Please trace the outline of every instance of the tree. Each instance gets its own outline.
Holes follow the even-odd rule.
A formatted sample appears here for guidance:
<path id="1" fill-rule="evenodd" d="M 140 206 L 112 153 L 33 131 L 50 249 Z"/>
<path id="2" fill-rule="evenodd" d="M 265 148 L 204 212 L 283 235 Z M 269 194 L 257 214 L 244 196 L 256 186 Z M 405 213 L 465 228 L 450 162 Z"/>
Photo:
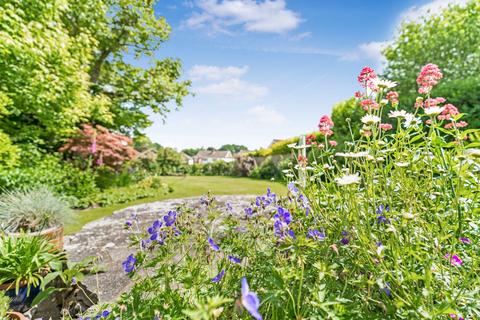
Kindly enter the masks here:
<path id="1" fill-rule="evenodd" d="M 241 151 L 247 151 L 248 149 L 247 147 L 243 145 L 231 144 L 224 144 L 226 145 L 222 145 L 219 150 L 224 151 L 230 151 L 233 153 L 237 153 Z"/>
<path id="2" fill-rule="evenodd" d="M 187 155 L 191 157 L 195 156 L 200 151 L 205 149 L 202 148 L 186 148 L 188 149 L 183 149 L 181 152 L 186 154 Z"/>
<path id="3" fill-rule="evenodd" d="M 399 34 L 395 41 L 383 51 L 387 61 L 384 73 L 388 78 L 399 83 L 397 89 L 400 94 L 400 104 L 406 106 L 412 106 L 417 95 L 417 86 L 415 79 L 422 66 L 428 63 L 433 63 L 439 66 L 443 73 L 442 83 L 469 78 L 467 85 L 460 85 L 460 81 L 453 84 L 458 89 L 471 87 L 472 81 L 478 81 L 480 72 L 480 2 L 476 0 L 471 0 L 464 5 L 451 5 L 439 14 L 427 16 L 418 22 L 406 22 L 402 24 Z M 466 112 L 473 113 L 461 105 L 457 106 Z M 472 120 L 471 116 L 467 119 Z"/>
<path id="4" fill-rule="evenodd" d="M 148 127 L 151 123 L 146 112 L 149 109 L 165 118 L 169 110 L 167 104 L 173 101 L 178 108 L 182 103 L 183 98 L 188 94 L 189 81 L 178 81 L 181 75 L 181 62 L 177 59 L 167 58 L 162 60 L 158 59 L 151 59 L 150 67 L 140 68 L 126 61 L 133 57 L 153 56 L 154 52 L 159 49 L 162 43 L 168 40 L 171 29 L 164 17 L 156 17 L 154 10 L 154 0 L 85 0 L 71 2 L 71 9 L 66 14 L 64 20 L 71 34 L 75 35 L 79 30 L 89 30 L 97 44 L 96 49 L 90 62 L 89 71 L 91 86 L 94 96 L 103 95 L 108 96 L 111 102 L 110 111 L 113 115 L 113 123 L 104 123 L 111 128 L 125 132 L 135 131 Z M 92 5 L 97 11 L 93 10 Z"/>
<path id="5" fill-rule="evenodd" d="M 155 17 L 153 1 L 135 0 L 44 0 L 40 1 L 18 0 L 0 0 L 2 11 L 0 19 L 0 94 L 8 98 L 7 115 L 0 119 L 0 126 L 15 144 L 31 143 L 53 152 L 84 123 L 95 123 L 112 130 L 130 134 L 150 125 L 147 114 L 148 109 L 165 117 L 169 110 L 168 105 L 171 101 L 176 108 L 182 105 L 182 100 L 188 93 L 189 81 L 179 81 L 181 74 L 181 62 L 176 59 L 151 59 L 150 67 L 142 68 L 134 64 L 136 58 L 152 55 L 169 36 L 170 28 L 164 17 Z"/>
<path id="6" fill-rule="evenodd" d="M 339 149 L 343 148 L 345 141 L 352 141 L 352 133 L 354 139 L 358 139 L 360 136 L 359 132 L 361 127 L 361 117 L 365 114 L 354 98 L 350 99 L 346 100 L 338 103 L 333 106 L 331 118 L 334 123 L 333 131 L 334 131 L 333 139 L 336 140 L 339 145 Z M 351 133 L 350 131 L 349 124 L 351 128 Z"/>

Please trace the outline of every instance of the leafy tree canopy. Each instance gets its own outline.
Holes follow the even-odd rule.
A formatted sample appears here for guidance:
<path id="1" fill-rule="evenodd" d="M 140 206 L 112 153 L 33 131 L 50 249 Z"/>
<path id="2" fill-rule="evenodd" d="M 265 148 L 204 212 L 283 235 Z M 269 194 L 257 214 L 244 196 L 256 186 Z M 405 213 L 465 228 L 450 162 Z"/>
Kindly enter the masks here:
<path id="1" fill-rule="evenodd" d="M 469 113 L 468 121 L 473 122 L 478 116 L 478 109 L 471 109 L 472 104 L 468 103 L 464 106 L 465 99 L 456 99 L 465 94 L 470 96 L 467 100 L 472 101 L 471 93 L 462 90 L 469 90 L 478 84 L 480 71 L 480 2 L 476 0 L 471 0 L 464 5 L 451 5 L 439 14 L 427 16 L 420 21 L 407 22 L 402 24 L 398 36 L 393 43 L 383 51 L 387 61 L 386 67 L 384 71 L 385 76 L 399 83 L 397 89 L 400 94 L 400 104 L 411 107 L 417 95 L 417 85 L 415 79 L 422 66 L 428 63 L 433 63 L 439 66 L 443 74 L 443 78 L 439 84 L 446 86 L 433 94 L 444 93 L 450 103 L 457 104 L 461 111 Z M 480 98 L 477 89 L 475 98 L 477 106 Z M 456 93 L 452 97 L 447 93 Z M 446 89 L 451 87 L 456 89 Z"/>
<path id="2" fill-rule="evenodd" d="M 245 151 L 249 149 L 247 147 L 243 145 L 231 144 L 224 144 L 226 145 L 222 145 L 219 150 L 224 151 L 230 151 L 233 153 L 237 153 L 241 151 Z"/>

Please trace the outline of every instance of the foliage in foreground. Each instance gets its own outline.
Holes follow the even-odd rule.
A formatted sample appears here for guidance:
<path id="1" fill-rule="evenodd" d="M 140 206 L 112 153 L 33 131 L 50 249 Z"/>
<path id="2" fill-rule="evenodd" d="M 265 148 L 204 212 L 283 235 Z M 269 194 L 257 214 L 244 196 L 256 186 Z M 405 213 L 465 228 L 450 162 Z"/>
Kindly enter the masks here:
<path id="1" fill-rule="evenodd" d="M 399 109 L 398 96 L 387 91 L 396 84 L 378 79 L 372 69 L 364 68 L 358 79 L 366 91 L 358 96 L 366 114 L 362 117 L 361 138 L 351 143 L 351 150 L 335 154 L 335 148 L 329 142 L 322 146 L 320 156 L 310 163 L 302 158 L 297 165 L 297 183 L 289 183 L 289 197 L 280 199 L 270 191 L 246 208 L 233 208 L 231 204 L 218 205 L 212 197 L 201 198 L 201 209 L 181 207 L 158 218 L 145 232 L 136 228 L 136 216 L 125 223 L 132 233 L 131 242 L 138 252 L 126 258 L 122 267 L 136 282 L 133 288 L 122 296 L 118 303 L 106 307 L 109 317 L 128 319 L 176 319 L 188 317 L 206 319 L 364 319 L 471 319 L 480 317 L 479 195 L 480 191 L 480 151 L 465 139 L 473 130 L 461 131 L 461 114 L 439 100 L 430 97 L 431 89 L 442 76 L 434 64 L 423 68 L 418 81 L 425 100 L 418 100 L 415 115 Z M 325 115 L 320 121 L 319 130 L 327 143 L 335 124 Z M 398 123 L 395 131 L 381 122 L 382 108 L 389 108 L 389 117 Z"/>

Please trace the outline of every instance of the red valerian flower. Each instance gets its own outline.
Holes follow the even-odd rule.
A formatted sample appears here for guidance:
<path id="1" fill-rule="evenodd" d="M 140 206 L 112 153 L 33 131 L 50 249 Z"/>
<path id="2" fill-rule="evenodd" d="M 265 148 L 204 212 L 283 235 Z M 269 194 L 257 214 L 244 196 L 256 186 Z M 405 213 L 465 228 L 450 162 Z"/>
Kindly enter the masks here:
<path id="1" fill-rule="evenodd" d="M 388 123 L 381 123 L 379 126 L 382 130 L 387 131 L 392 129 L 392 125 Z"/>
<path id="2" fill-rule="evenodd" d="M 367 66 L 362 69 L 357 79 L 358 79 L 358 82 L 364 87 L 370 86 L 369 85 L 373 79 L 377 78 L 377 75 L 376 75 L 374 70 L 371 68 Z"/>
<path id="3" fill-rule="evenodd" d="M 447 120 L 451 119 L 452 116 L 455 116 L 459 114 L 459 112 L 457 108 L 452 104 L 446 104 L 445 106 L 444 104 L 444 109 L 441 114 L 436 117 L 440 120 Z"/>
<path id="4" fill-rule="evenodd" d="M 438 66 L 434 64 L 430 63 L 422 68 L 420 73 L 417 78 L 417 84 L 420 86 L 418 92 L 421 94 L 425 94 L 429 93 L 432 89 L 438 82 L 443 76 Z"/>
<path id="5" fill-rule="evenodd" d="M 445 129 L 462 128 L 468 126 L 468 123 L 464 121 L 460 121 L 458 122 L 453 122 L 447 123 L 444 127 Z"/>
<path id="6" fill-rule="evenodd" d="M 356 91 L 354 94 L 354 97 L 357 98 L 361 98 L 362 97 L 362 93 L 360 91 Z"/>
<path id="7" fill-rule="evenodd" d="M 386 94 L 387 101 L 388 99 L 393 106 L 394 106 L 398 105 L 399 101 L 399 96 L 398 92 L 394 91 L 391 91 Z"/>
<path id="8" fill-rule="evenodd" d="M 334 123 L 328 115 L 325 115 L 321 117 L 318 127 L 319 127 L 319 132 L 323 135 L 328 137 L 329 136 L 333 135 L 333 131 L 330 129 L 334 127 Z"/>
<path id="9" fill-rule="evenodd" d="M 360 102 L 360 105 L 364 111 L 373 110 L 378 110 L 380 105 L 371 99 L 365 99 Z"/>
<path id="10" fill-rule="evenodd" d="M 306 136 L 306 144 L 309 145 L 314 143 L 315 141 L 316 143 L 316 136 L 314 134 L 310 134 Z"/>
<path id="11" fill-rule="evenodd" d="M 334 140 L 330 140 L 329 142 L 330 146 L 335 147 L 337 146 L 337 142 Z"/>

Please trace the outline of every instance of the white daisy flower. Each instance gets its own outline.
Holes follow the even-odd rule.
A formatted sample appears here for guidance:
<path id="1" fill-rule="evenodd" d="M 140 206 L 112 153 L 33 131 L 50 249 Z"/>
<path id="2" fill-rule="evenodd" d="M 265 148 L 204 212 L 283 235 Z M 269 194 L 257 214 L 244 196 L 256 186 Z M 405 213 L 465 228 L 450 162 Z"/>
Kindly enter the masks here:
<path id="1" fill-rule="evenodd" d="M 361 179 L 361 178 L 358 173 L 354 173 L 356 174 L 351 174 L 345 175 L 341 177 L 336 178 L 335 181 L 339 186 L 344 186 L 352 184 L 356 184 L 360 183 Z"/>
<path id="2" fill-rule="evenodd" d="M 354 153 L 352 152 L 344 153 L 338 152 L 340 153 L 336 153 L 335 156 L 343 157 L 348 158 L 355 158 L 368 157 L 369 155 L 369 153 L 367 152 L 358 152 Z"/>
<path id="3" fill-rule="evenodd" d="M 392 110 L 394 111 L 390 111 L 388 115 L 391 118 L 404 118 L 408 116 L 406 115 L 413 115 L 403 110 Z"/>
<path id="4" fill-rule="evenodd" d="M 446 108 L 437 106 L 433 106 L 424 109 L 425 114 L 429 116 L 435 116 L 440 114 L 440 113 Z"/>
<path id="5" fill-rule="evenodd" d="M 373 115 L 366 115 L 361 118 L 362 123 L 369 125 L 374 124 L 380 122 L 381 118 L 377 116 Z"/>
<path id="6" fill-rule="evenodd" d="M 412 114 L 407 114 L 405 117 L 404 128 L 416 127 L 421 123 L 421 119 L 418 117 L 416 117 Z"/>
<path id="7" fill-rule="evenodd" d="M 373 85 L 379 88 L 385 88 L 389 89 L 394 87 L 398 84 L 397 83 L 389 80 L 379 79 L 380 78 L 376 78 L 371 80 Z"/>

